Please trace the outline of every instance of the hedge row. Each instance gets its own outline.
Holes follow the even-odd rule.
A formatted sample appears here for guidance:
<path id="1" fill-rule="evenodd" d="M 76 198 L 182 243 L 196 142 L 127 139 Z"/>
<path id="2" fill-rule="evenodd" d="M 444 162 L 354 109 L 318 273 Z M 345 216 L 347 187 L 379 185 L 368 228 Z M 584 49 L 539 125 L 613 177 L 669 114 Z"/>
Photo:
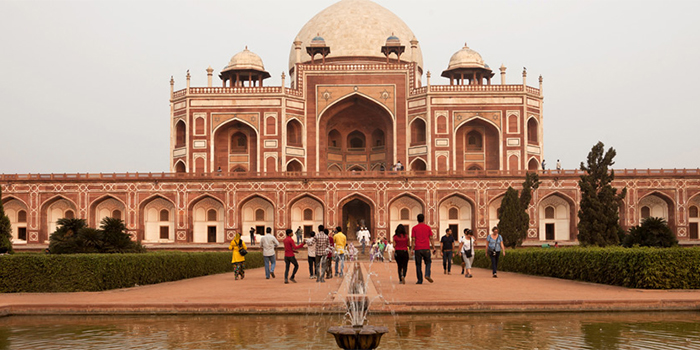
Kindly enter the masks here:
<path id="1" fill-rule="evenodd" d="M 700 248 L 652 248 L 648 247 L 634 248 L 615 247 L 611 248 L 595 248 L 574 247 L 570 248 L 534 248 L 507 250 L 505 258 L 501 255 L 498 270 L 543 276 L 643 289 L 700 289 Z M 490 268 L 490 260 L 483 251 L 477 251 L 474 263 L 475 267 Z"/>
<path id="2" fill-rule="evenodd" d="M 20 254 L 0 256 L 0 293 L 15 292 L 59 292 L 100 291 L 166 282 L 233 271 L 230 252 L 158 252 L 142 254 L 78 254 L 72 255 Z M 246 257 L 246 268 L 253 268 L 263 266 L 262 254 L 258 252 L 251 252 Z"/>

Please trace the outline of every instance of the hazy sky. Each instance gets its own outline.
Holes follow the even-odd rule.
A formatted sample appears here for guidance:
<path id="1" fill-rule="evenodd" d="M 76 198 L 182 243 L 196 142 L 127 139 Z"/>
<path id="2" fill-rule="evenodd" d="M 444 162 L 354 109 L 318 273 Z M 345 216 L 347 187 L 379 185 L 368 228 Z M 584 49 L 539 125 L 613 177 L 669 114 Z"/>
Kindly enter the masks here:
<path id="1" fill-rule="evenodd" d="M 211 66 L 217 74 L 245 46 L 262 57 L 266 68 L 272 75 L 265 85 L 279 85 L 281 72 L 286 71 L 290 46 L 301 27 L 318 12 L 336 2 L 331 0 L 263 1 L 115 1 L 16 1 L 0 0 L 0 173 L 153 172 L 169 171 L 169 79 L 174 75 L 176 91 L 185 87 L 185 73 L 190 68 L 193 86 L 206 86 L 206 67 Z M 503 64 L 508 67 L 507 84 L 522 83 L 521 68 L 528 67 L 528 85 L 537 86 L 537 76 L 544 76 L 544 153 L 550 167 L 560 158 L 565 168 L 576 168 L 598 140 L 617 149 L 616 168 L 700 168 L 700 114 L 695 104 L 700 98 L 700 1 L 456 1 L 376 0 L 405 21 L 420 42 L 424 56 L 424 70 L 433 72 L 432 84 L 450 84 L 438 75 L 447 67 L 450 56 L 467 42 L 495 71 Z M 497 73 L 494 83 L 501 83 Z"/>

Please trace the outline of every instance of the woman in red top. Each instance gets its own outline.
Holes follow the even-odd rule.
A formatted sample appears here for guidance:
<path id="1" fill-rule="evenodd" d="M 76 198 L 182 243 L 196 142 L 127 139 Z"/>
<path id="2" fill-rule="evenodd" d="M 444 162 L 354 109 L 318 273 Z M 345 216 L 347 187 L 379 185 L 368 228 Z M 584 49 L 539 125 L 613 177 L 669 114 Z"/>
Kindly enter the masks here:
<path id="1" fill-rule="evenodd" d="M 293 231 L 290 229 L 286 229 L 286 237 L 283 242 L 284 243 L 285 253 L 284 262 L 285 260 L 285 268 L 284 283 L 287 285 L 290 279 L 294 283 L 296 283 L 295 276 L 298 270 L 299 266 L 294 254 L 298 252 L 295 250 L 304 247 L 304 241 L 298 246 L 294 244 L 294 240 L 292 237 Z M 291 279 L 288 278 L 290 264 L 294 264 L 294 269 L 292 273 Z"/>
<path id="2" fill-rule="evenodd" d="M 400 284 L 405 284 L 405 278 L 409 259 L 408 248 L 408 242 L 409 238 L 407 235 L 405 227 L 401 223 L 396 227 L 395 234 L 393 237 L 395 252 L 395 257 L 397 264 L 398 268 L 398 272 Z"/>

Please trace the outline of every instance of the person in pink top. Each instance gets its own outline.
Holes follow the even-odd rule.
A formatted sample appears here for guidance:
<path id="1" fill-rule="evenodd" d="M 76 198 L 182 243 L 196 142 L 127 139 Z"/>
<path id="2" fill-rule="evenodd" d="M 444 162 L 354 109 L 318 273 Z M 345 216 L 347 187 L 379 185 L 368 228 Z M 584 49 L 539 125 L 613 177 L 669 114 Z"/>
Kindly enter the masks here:
<path id="1" fill-rule="evenodd" d="M 405 284 L 405 279 L 409 257 L 408 250 L 408 245 L 409 239 L 404 225 L 400 224 L 396 227 L 395 234 L 393 239 L 395 246 L 395 258 L 397 263 L 399 279 L 399 284 Z"/>
<path id="2" fill-rule="evenodd" d="M 413 227 L 411 235 L 412 242 L 412 246 L 414 250 L 416 267 L 417 283 L 415 284 L 423 284 L 422 262 L 425 261 L 425 278 L 428 282 L 433 283 L 431 276 L 431 250 L 434 250 L 432 238 L 432 231 L 430 227 L 424 223 L 424 214 L 418 214 L 417 218 L 418 224 Z"/>
<path id="3" fill-rule="evenodd" d="M 285 276 L 284 283 L 288 284 L 290 280 L 294 283 L 296 283 L 295 276 L 298 270 L 299 266 L 294 254 L 297 253 L 297 249 L 304 247 L 304 242 L 297 246 L 294 241 L 292 237 L 293 233 L 293 229 L 286 229 L 286 237 L 283 242 L 285 251 L 285 255 L 284 259 L 285 263 Z M 292 275 L 290 279 L 288 279 L 290 264 L 294 264 L 294 269 Z"/>

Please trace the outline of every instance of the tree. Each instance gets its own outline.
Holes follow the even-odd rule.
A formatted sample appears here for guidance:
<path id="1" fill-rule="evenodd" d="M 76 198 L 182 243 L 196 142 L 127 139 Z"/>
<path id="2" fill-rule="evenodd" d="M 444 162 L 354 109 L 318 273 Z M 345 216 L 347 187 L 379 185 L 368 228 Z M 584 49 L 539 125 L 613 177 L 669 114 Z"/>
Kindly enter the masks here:
<path id="1" fill-rule="evenodd" d="M 12 228 L 11 223 L 9 217 L 5 214 L 4 209 L 2 202 L 2 191 L 0 188 L 0 251 L 4 251 L 8 253 L 14 253 L 12 242 Z"/>
<path id="2" fill-rule="evenodd" d="M 517 191 L 511 187 L 508 188 L 500 207 L 498 216 L 499 220 L 498 228 L 503 238 L 504 245 L 508 247 L 513 247 L 520 246 L 526 237 L 529 226 L 529 215 L 527 211 L 532 197 L 532 191 L 537 189 L 541 183 L 536 173 L 527 173 L 525 181 L 523 183 L 523 187 L 519 196 Z"/>
<path id="3" fill-rule="evenodd" d="M 78 236 L 81 229 L 88 227 L 84 219 L 79 219 L 75 218 L 71 219 L 66 218 L 62 218 L 57 221 L 58 227 L 56 231 L 50 235 L 49 251 L 53 254 L 62 254 L 83 253 L 83 245 Z"/>
<path id="4" fill-rule="evenodd" d="M 604 143 L 598 142 L 588 154 L 587 165 L 581 162 L 580 169 L 586 172 L 579 181 L 581 196 L 580 208 L 578 212 L 579 221 L 578 228 L 578 240 L 583 245 L 607 246 L 619 244 L 624 233 L 619 223 L 619 205 L 626 195 L 626 187 L 618 194 L 616 189 L 611 184 L 614 179 L 614 171 L 609 169 L 613 164 L 616 151 L 611 147 L 604 153 Z"/>
<path id="5" fill-rule="evenodd" d="M 102 248 L 101 252 L 106 253 L 142 252 L 146 250 L 140 243 L 132 241 L 130 236 L 123 221 L 120 219 L 110 217 L 106 217 L 102 220 L 100 228 L 103 234 L 102 237 Z"/>
<path id="6" fill-rule="evenodd" d="M 667 224 L 666 219 L 654 217 L 650 217 L 643 220 L 641 224 L 630 228 L 629 234 L 624 237 L 623 242 L 623 246 L 628 248 L 636 245 L 640 246 L 655 247 L 670 247 L 678 245 L 678 241 L 672 231 Z"/>

